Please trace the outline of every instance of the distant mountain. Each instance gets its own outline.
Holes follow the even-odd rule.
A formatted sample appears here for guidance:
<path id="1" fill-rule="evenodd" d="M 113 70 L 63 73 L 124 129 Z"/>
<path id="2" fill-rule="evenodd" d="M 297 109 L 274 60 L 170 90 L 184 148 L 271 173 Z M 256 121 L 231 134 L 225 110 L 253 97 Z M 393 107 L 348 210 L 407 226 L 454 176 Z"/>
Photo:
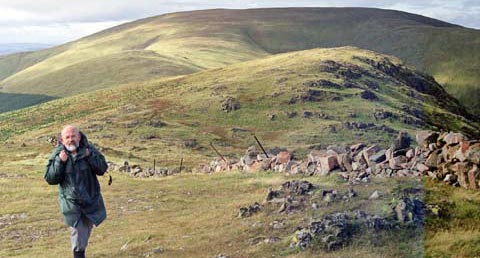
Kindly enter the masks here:
<path id="1" fill-rule="evenodd" d="M 480 57 L 480 31 L 466 28 L 426 17 L 398 11 L 366 8 L 276 8 L 270 9 L 228 10 L 221 9 L 168 14 L 144 19 L 118 26 L 61 46 L 26 54 L 17 54 L 0 57 L 0 85 L 4 92 L 47 95 L 60 97 L 133 82 L 141 83 L 148 80 L 192 73 L 285 52 L 322 47 L 353 46 L 399 57 L 407 63 L 434 76 L 449 92 L 458 98 L 472 113 L 480 114 Z"/>
<path id="2" fill-rule="evenodd" d="M 51 44 L 33 43 L 2 43 L 4 44 L 0 44 L 0 55 L 4 55 L 16 53 L 21 52 L 36 51 L 42 49 L 48 48 L 53 46 L 55 46 Z"/>

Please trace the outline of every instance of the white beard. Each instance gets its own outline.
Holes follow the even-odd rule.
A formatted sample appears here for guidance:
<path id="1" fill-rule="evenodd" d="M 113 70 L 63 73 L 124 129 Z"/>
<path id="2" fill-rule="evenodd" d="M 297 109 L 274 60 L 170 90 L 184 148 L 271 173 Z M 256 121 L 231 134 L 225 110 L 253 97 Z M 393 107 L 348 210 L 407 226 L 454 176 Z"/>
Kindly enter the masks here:
<path id="1" fill-rule="evenodd" d="M 72 152 L 77 150 L 76 149 L 79 147 L 77 145 L 73 144 L 69 145 L 65 145 L 65 147 L 68 151 Z"/>

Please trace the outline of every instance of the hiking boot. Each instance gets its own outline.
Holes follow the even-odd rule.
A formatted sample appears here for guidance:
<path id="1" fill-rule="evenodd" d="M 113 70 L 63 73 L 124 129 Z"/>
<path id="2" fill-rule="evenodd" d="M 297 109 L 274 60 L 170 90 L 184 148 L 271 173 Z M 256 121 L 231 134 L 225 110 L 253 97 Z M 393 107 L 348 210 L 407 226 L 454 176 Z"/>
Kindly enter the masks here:
<path id="1" fill-rule="evenodd" d="M 74 251 L 73 254 L 74 254 L 74 258 L 85 258 L 85 251 Z"/>

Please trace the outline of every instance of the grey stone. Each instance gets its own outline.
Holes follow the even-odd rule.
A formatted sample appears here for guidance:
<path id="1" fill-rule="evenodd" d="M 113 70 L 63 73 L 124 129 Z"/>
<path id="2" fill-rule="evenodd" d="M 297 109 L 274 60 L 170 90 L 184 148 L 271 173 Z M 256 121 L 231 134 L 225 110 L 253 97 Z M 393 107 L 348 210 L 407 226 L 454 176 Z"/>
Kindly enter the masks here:
<path id="1" fill-rule="evenodd" d="M 381 194 L 376 190 L 370 195 L 369 199 L 371 200 L 375 200 L 380 198 L 381 196 Z"/>
<path id="2" fill-rule="evenodd" d="M 375 162 L 375 163 L 379 163 L 385 161 L 386 159 L 386 150 L 379 150 L 378 152 L 371 156 L 370 156 L 369 160 Z"/>

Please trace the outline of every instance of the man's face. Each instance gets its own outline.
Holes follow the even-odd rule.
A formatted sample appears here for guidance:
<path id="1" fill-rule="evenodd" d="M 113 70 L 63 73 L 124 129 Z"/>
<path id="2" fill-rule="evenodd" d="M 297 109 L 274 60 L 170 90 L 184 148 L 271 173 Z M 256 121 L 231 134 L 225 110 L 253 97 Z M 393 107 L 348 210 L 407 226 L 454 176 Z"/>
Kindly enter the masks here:
<path id="1" fill-rule="evenodd" d="M 79 133 L 74 130 L 76 129 L 70 128 L 69 128 L 63 132 L 62 135 L 62 142 L 67 149 L 67 150 L 71 151 L 75 151 L 78 147 L 79 145 L 80 137 Z"/>

